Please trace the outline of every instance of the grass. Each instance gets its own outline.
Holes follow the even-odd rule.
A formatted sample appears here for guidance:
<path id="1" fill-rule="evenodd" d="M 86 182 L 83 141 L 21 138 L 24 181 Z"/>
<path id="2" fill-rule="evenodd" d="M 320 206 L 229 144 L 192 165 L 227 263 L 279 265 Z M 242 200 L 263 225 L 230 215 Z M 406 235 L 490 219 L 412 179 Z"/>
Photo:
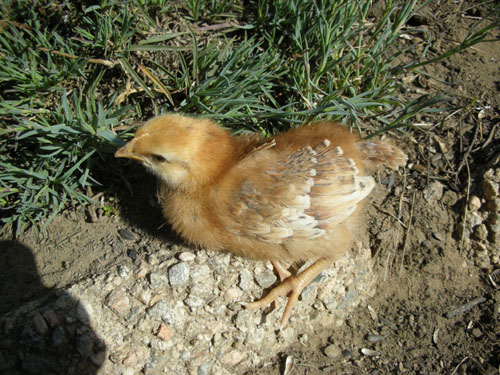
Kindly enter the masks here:
<path id="1" fill-rule="evenodd" d="M 409 71 L 450 56 L 485 40 L 498 23 L 480 24 L 457 48 L 442 55 L 423 58 L 402 66 L 394 61 L 405 51 L 393 48 L 402 35 L 418 31 L 407 25 L 417 7 L 417 1 L 400 2 L 388 0 L 378 17 L 372 16 L 371 1 L 250 0 L 246 1 L 189 0 L 183 4 L 161 0 L 132 2 L 98 1 L 87 7 L 76 1 L 63 2 L 12 0 L 0 4 L 0 210 L 4 235 L 18 235 L 30 224 L 43 227 L 67 205 L 92 203 L 92 198 L 86 194 L 88 186 L 105 189 L 98 177 L 103 170 L 113 170 L 112 152 L 132 133 L 135 124 L 163 112 L 174 111 L 193 113 L 211 117 L 238 132 L 252 130 L 268 135 L 315 118 L 328 118 L 348 122 L 359 129 L 375 134 L 408 125 L 417 113 L 434 110 L 443 96 L 423 96 L 408 102 L 398 95 L 400 78 Z"/>

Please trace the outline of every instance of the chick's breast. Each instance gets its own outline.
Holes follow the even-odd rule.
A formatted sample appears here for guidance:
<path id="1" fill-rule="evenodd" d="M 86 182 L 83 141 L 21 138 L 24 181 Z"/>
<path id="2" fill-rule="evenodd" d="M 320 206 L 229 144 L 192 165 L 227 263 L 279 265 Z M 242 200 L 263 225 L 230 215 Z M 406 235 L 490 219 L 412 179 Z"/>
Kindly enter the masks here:
<path id="1" fill-rule="evenodd" d="M 225 211 L 218 216 L 225 218 L 223 225 L 227 232 L 225 247 L 239 254 L 262 259 L 296 261 L 322 257 L 336 259 L 349 247 L 352 232 L 357 222 L 356 210 L 359 204 L 370 192 L 374 185 L 373 178 L 359 174 L 363 168 L 362 156 L 357 148 L 358 137 L 341 127 L 322 123 L 293 130 L 257 147 L 242 158 L 221 182 L 219 202 L 226 202 L 218 208 Z"/>

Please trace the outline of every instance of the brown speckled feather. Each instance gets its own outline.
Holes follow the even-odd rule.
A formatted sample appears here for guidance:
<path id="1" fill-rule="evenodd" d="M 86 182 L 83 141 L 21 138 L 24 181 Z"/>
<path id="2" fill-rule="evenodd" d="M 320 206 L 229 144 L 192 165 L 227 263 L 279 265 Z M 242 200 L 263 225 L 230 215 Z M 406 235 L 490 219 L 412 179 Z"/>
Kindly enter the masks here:
<path id="1" fill-rule="evenodd" d="M 370 176 L 360 176 L 353 160 L 344 157 L 341 147 L 333 147 L 331 141 L 325 140 L 319 144 L 308 146 L 288 155 L 274 155 L 276 160 L 271 169 L 262 171 L 266 178 L 248 176 L 241 185 L 236 201 L 239 203 L 231 210 L 234 220 L 228 230 L 239 235 L 252 236 L 266 242 L 281 244 L 285 241 L 311 240 L 324 236 L 327 231 L 343 221 L 355 211 L 358 203 L 368 195 L 375 183 Z M 255 151 L 251 163 L 259 163 Z M 270 150 L 261 157 L 267 159 L 273 148 L 269 146 Z"/>

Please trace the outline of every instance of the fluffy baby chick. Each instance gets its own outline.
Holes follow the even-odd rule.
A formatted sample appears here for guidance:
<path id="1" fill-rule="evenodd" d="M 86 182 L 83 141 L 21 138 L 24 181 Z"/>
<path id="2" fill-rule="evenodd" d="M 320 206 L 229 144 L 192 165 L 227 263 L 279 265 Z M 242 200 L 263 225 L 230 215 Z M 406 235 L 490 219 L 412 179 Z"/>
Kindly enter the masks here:
<path id="1" fill-rule="evenodd" d="M 344 127 L 329 121 L 315 122 L 266 139 L 256 135 L 234 136 L 208 119 L 194 118 L 173 114 L 155 118 L 138 130 L 134 138 L 115 153 L 115 157 L 126 157 L 140 162 L 161 179 L 160 197 L 164 215 L 175 231 L 191 243 L 210 249 L 227 250 L 242 256 L 271 261 L 282 282 L 262 299 L 245 306 L 251 309 L 267 306 L 279 296 L 290 295 L 280 325 L 286 324 L 303 288 L 326 267 L 341 256 L 349 249 L 359 223 L 360 204 L 374 187 L 374 179 L 366 174 L 365 168 L 383 164 L 394 169 L 406 163 L 406 156 L 400 149 L 385 141 L 364 141 Z M 317 261 L 299 274 L 292 275 L 280 262 L 298 263 L 313 259 Z"/>

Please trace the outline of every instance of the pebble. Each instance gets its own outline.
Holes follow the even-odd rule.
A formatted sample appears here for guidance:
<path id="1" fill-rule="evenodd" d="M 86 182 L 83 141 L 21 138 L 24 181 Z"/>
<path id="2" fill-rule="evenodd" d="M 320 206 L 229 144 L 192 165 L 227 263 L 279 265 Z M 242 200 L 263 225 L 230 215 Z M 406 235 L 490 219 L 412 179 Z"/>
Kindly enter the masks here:
<path id="1" fill-rule="evenodd" d="M 43 313 L 43 316 L 51 328 L 53 328 L 59 324 L 59 320 L 56 313 L 51 309 L 49 309 Z"/>
<path id="2" fill-rule="evenodd" d="M 237 287 L 233 287 L 228 289 L 224 291 L 224 299 L 227 301 L 231 301 L 235 300 L 240 299 L 243 293 L 241 289 Z"/>
<path id="3" fill-rule="evenodd" d="M 481 224 L 474 227 L 474 229 L 473 234 L 476 240 L 486 240 L 488 236 L 488 232 L 487 228 L 485 224 Z"/>
<path id="4" fill-rule="evenodd" d="M 456 204 L 458 200 L 458 195 L 454 192 L 449 190 L 444 193 L 442 198 L 441 199 L 442 203 L 450 207 L 455 205 Z"/>
<path id="5" fill-rule="evenodd" d="M 198 367 L 197 371 L 197 375 L 209 375 L 211 370 L 212 364 L 211 362 L 204 362 Z"/>
<path id="6" fill-rule="evenodd" d="M 49 330 L 49 328 L 46 322 L 42 316 L 39 312 L 36 312 L 33 317 L 33 323 L 36 331 L 41 335 L 42 335 L 46 334 Z"/>
<path id="7" fill-rule="evenodd" d="M 191 277 L 193 281 L 198 281 L 203 280 L 211 276 L 212 276 L 212 272 L 211 268 L 207 265 L 201 265 L 194 267 L 191 273 Z"/>
<path id="8" fill-rule="evenodd" d="M 156 333 L 156 336 L 162 340 L 165 341 L 169 341 L 172 337 L 173 333 L 171 329 L 167 326 L 163 324 L 161 324 L 158 329 Z"/>
<path id="9" fill-rule="evenodd" d="M 276 282 L 277 278 L 272 271 L 268 270 L 265 270 L 264 272 L 256 274 L 255 276 L 255 280 L 256 280 L 258 285 L 265 289 L 271 286 Z"/>
<path id="10" fill-rule="evenodd" d="M 242 269 L 240 272 L 240 279 L 239 286 L 242 290 L 247 291 L 248 291 L 252 288 L 253 280 L 253 276 L 251 272 L 247 269 Z"/>
<path id="11" fill-rule="evenodd" d="M 166 274 L 164 272 L 160 271 L 155 271 L 157 272 L 151 272 L 148 276 L 149 282 L 152 289 L 156 290 L 165 288 L 168 284 L 168 278 Z"/>
<path id="12" fill-rule="evenodd" d="M 186 262 L 193 261 L 196 257 L 196 255 L 191 252 L 185 251 L 186 252 L 182 252 L 179 256 L 179 260 L 184 261 L 182 262 Z"/>
<path id="13" fill-rule="evenodd" d="M 338 345 L 332 344 L 333 345 L 329 345 L 324 349 L 324 353 L 327 357 L 332 358 L 336 358 L 342 355 L 342 351 Z"/>
<path id="14" fill-rule="evenodd" d="M 97 366 L 102 366 L 106 359 L 107 354 L 105 350 L 103 350 L 93 354 L 90 357 L 91 362 L 95 364 Z"/>
<path id="15" fill-rule="evenodd" d="M 199 307 L 205 304 L 205 300 L 202 298 L 198 296 L 194 295 L 190 295 L 187 299 L 186 297 L 185 304 L 188 306 L 192 308 Z"/>
<path id="16" fill-rule="evenodd" d="M 443 191 L 444 185 L 437 181 L 433 181 L 428 187 L 423 190 L 424 198 L 430 203 L 435 203 L 436 201 L 440 200 L 443 195 Z"/>
<path id="17" fill-rule="evenodd" d="M 179 286 L 187 283 L 189 279 L 189 265 L 185 262 L 179 262 L 169 268 L 168 272 L 168 276 L 170 284 L 173 287 Z"/>
<path id="18" fill-rule="evenodd" d="M 130 274 L 130 271 L 128 267 L 124 265 L 121 265 L 117 267 L 117 271 L 118 275 L 123 279 L 127 279 Z"/>
<path id="19" fill-rule="evenodd" d="M 130 302 L 128 297 L 126 293 L 121 290 L 115 290 L 109 294 L 105 301 L 105 304 L 118 315 L 123 317 L 129 312 L 130 308 Z"/>
<path id="20" fill-rule="evenodd" d="M 136 240 L 136 236 L 129 230 L 125 228 L 123 228 L 118 230 L 118 233 L 122 239 L 132 241 Z"/>
<path id="21" fill-rule="evenodd" d="M 245 357 L 245 354 L 237 350 L 232 350 L 223 356 L 220 360 L 221 363 L 227 366 L 231 367 L 236 365 L 242 361 Z"/>
<path id="22" fill-rule="evenodd" d="M 150 308 L 147 312 L 148 315 L 153 318 L 160 318 L 165 321 L 166 320 L 168 320 L 167 316 L 171 315 L 172 309 L 170 304 L 166 301 L 160 301 Z"/>
<path id="23" fill-rule="evenodd" d="M 479 210 L 479 209 L 481 206 L 481 202 L 478 196 L 472 195 L 469 200 L 469 205 L 468 203 L 469 210 L 473 212 Z"/>

